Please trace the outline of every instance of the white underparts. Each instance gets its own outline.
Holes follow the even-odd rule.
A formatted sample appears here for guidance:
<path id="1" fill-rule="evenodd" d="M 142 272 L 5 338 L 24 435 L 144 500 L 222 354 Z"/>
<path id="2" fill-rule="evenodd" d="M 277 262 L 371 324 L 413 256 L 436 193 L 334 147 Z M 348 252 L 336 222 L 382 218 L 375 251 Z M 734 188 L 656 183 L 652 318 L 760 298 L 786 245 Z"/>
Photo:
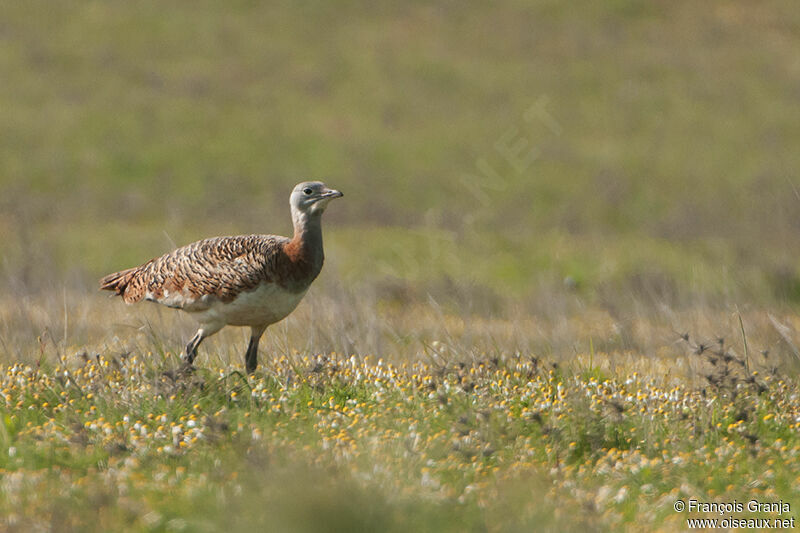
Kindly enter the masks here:
<path id="1" fill-rule="evenodd" d="M 254 290 L 240 293 L 235 299 L 229 302 L 214 301 L 206 309 L 193 311 L 189 308 L 183 308 L 188 312 L 206 329 L 216 331 L 226 325 L 243 326 L 266 326 L 280 321 L 293 311 L 302 299 L 306 291 L 298 292 L 292 292 L 273 283 L 263 283 Z"/>

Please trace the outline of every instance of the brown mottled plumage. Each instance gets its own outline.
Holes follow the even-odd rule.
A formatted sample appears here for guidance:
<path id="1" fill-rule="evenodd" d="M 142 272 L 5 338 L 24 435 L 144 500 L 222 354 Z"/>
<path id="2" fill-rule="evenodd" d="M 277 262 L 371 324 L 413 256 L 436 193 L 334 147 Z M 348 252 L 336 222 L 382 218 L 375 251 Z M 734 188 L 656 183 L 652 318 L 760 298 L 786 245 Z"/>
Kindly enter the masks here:
<path id="1" fill-rule="evenodd" d="M 198 331 L 186 348 L 187 363 L 191 365 L 200 342 L 226 325 L 251 326 L 252 334 L 246 357 L 248 372 L 253 372 L 257 365 L 257 349 L 259 340 L 267 326 L 284 318 L 294 309 L 320 271 L 324 260 L 321 230 L 321 215 L 329 201 L 343 195 L 319 182 L 304 182 L 296 186 L 290 198 L 294 235 L 292 239 L 273 235 L 252 235 L 210 238 L 187 245 L 137 267 L 110 274 L 100 280 L 100 289 L 113 291 L 129 304 L 146 299 L 194 314 L 200 324 Z"/>
<path id="2" fill-rule="evenodd" d="M 134 303 L 144 299 L 163 303 L 172 294 L 182 296 L 170 307 L 185 308 L 206 305 L 212 298 L 225 303 L 232 301 L 242 292 L 252 290 L 264 282 L 286 285 L 290 277 L 292 262 L 283 248 L 291 241 L 285 238 L 269 235 L 249 235 L 247 236 L 217 237 L 203 240 L 184 246 L 135 268 L 109 275 L 101 280 L 101 289 L 114 290 L 127 303 Z"/>

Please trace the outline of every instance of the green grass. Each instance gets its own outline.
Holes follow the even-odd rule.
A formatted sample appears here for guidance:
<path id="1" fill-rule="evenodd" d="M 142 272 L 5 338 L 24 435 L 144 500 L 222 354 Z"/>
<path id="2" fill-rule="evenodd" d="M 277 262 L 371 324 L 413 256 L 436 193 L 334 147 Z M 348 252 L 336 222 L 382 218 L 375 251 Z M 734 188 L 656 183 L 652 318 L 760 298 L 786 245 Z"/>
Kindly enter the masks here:
<path id="1" fill-rule="evenodd" d="M 320 356 L 280 357 L 251 379 L 241 375 L 240 365 L 200 370 L 177 380 L 160 372 L 174 360 L 138 355 L 69 357 L 65 366 L 5 366 L 1 386 L 5 405 L 0 436 L 5 453 L 0 458 L 5 497 L 0 506 L 6 527 L 13 531 L 39 527 L 65 530 L 210 531 L 223 527 L 236 531 L 262 527 L 295 531 L 409 530 L 440 531 L 588 528 L 602 530 L 649 527 L 681 528 L 686 516 L 672 512 L 672 502 L 679 497 L 703 501 L 794 500 L 798 495 L 797 384 L 776 376 L 757 376 L 749 384 L 733 362 L 734 379 L 700 388 L 689 387 L 677 376 L 561 371 L 536 358 L 507 356 L 464 363 L 448 362 L 394 366 L 381 360 Z"/>
<path id="2" fill-rule="evenodd" d="M 687 515 L 671 511 L 675 499 L 710 501 L 796 501 L 798 494 L 798 346 L 800 319 L 795 313 L 695 306 L 675 308 L 643 302 L 615 311 L 552 298 L 549 310 L 470 314 L 463 308 L 396 301 L 367 292 L 349 295 L 322 280 L 297 311 L 263 338 L 260 371 L 250 379 L 243 374 L 244 332 L 227 329 L 204 343 L 194 375 L 175 375 L 180 349 L 192 331 L 186 318 L 152 305 L 126 309 L 118 301 L 66 292 L 53 298 L 34 296 L 0 301 L 0 338 L 4 355 L 0 376 L 0 515 L 7 530 L 56 529 L 67 531 L 244 531 L 269 525 L 278 531 L 384 530 L 463 531 L 684 529 Z M 745 366 L 742 325 L 749 349 Z M 691 330 L 689 343 L 678 335 Z"/>
<path id="3" fill-rule="evenodd" d="M 794 60 L 800 21 L 788 2 L 770 1 L 755 7 L 740 1 L 698 7 L 688 2 L 642 7 L 630 2 L 572 8 L 549 2 L 511 2 L 497 7 L 471 2 L 452 10 L 417 4 L 260 5 L 244 2 L 187 4 L 29 3 L 4 6 L 0 36 L 0 194 L 3 198 L 0 227 L 5 239 L 3 267 L 10 279 L 41 287 L 41 278 L 87 279 L 158 254 L 176 244 L 219 233 L 289 232 L 286 197 L 293 184 L 307 177 L 323 177 L 348 195 L 328 213 L 326 224 L 341 256 L 362 259 L 346 266 L 358 276 L 365 266 L 390 256 L 395 275 L 436 283 L 442 269 L 452 278 L 513 292 L 534 290 L 542 278 L 576 277 L 592 293 L 612 278 L 633 280 L 658 265 L 665 280 L 684 292 L 715 295 L 721 292 L 768 301 L 797 300 L 795 175 L 800 164 L 795 146 L 800 130 L 795 94 L 800 75 Z M 446 242 L 434 269 L 420 271 L 419 235 Z M 396 239 L 397 250 L 386 250 L 383 235 Z M 553 259 L 564 249 L 571 250 L 563 260 Z"/>

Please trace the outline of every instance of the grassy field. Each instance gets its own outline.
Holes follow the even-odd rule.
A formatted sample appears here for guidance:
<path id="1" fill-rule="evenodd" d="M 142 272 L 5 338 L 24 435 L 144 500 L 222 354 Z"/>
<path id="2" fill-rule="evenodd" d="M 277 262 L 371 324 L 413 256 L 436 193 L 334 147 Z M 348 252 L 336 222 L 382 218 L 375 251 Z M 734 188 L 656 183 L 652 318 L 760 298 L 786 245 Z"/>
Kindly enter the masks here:
<path id="1" fill-rule="evenodd" d="M 800 502 L 800 262 L 800 104 L 800 13 L 790 1 L 630 2 L 391 3 L 35 2 L 0 5 L 0 531 L 253 531 L 374 531 L 685 530 L 687 517 L 728 518 L 727 514 L 675 512 L 675 500 L 790 502 L 791 513 L 737 512 L 735 518 L 791 518 Z M 319 177 L 346 194 L 325 215 L 326 268 L 296 312 L 264 336 L 257 375 L 243 375 L 244 331 L 227 329 L 203 344 L 195 374 L 180 378 L 174 372 L 193 325 L 188 317 L 149 305 L 130 308 L 96 293 L 96 279 L 202 237 L 246 233 L 290 233 L 287 195 L 296 182 Z"/>
<path id="2" fill-rule="evenodd" d="M 64 280 L 87 279 L 211 234 L 290 231 L 285 199 L 294 184 L 306 177 L 323 177 L 349 198 L 330 213 L 329 249 L 347 259 L 338 263 L 350 279 L 414 276 L 413 283 L 437 284 L 445 277 L 519 295 L 572 276 L 588 298 L 617 289 L 675 285 L 684 293 L 729 294 L 765 301 L 800 297 L 795 231 L 800 225 L 797 139 L 800 135 L 798 42 L 800 16 L 791 2 L 771 0 L 752 7 L 749 2 L 718 2 L 700 7 L 689 2 L 649 5 L 624 1 L 570 8 L 555 2 L 461 3 L 457 16 L 448 5 L 343 2 L 336 5 L 175 3 L 29 2 L 3 5 L 0 20 L 0 233 L 4 234 L 3 269 L 9 279 L 35 288 Z"/>
<path id="3" fill-rule="evenodd" d="M 279 531 L 372 531 L 685 530 L 687 517 L 791 519 L 800 489 L 800 392 L 797 380 L 800 316 L 749 310 L 738 313 L 708 308 L 642 310 L 627 320 L 565 301 L 549 314 L 516 315 L 509 319 L 450 313 L 433 302 L 411 306 L 370 302 L 366 294 L 352 300 L 322 284 L 288 320 L 272 328 L 262 347 L 260 372 L 249 378 L 244 373 L 242 355 L 247 339 L 241 330 L 225 331 L 205 343 L 194 375 L 178 376 L 179 352 L 192 327 L 189 319 L 148 305 L 134 310 L 101 296 L 81 297 L 66 293 L 47 301 L 35 297 L 20 303 L 2 302 L 4 362 L 0 386 L 3 401 L 0 516 L 7 531 L 200 531 L 269 529 Z M 676 513 L 672 506 L 678 500 L 709 502 L 789 502 L 792 512 Z"/>

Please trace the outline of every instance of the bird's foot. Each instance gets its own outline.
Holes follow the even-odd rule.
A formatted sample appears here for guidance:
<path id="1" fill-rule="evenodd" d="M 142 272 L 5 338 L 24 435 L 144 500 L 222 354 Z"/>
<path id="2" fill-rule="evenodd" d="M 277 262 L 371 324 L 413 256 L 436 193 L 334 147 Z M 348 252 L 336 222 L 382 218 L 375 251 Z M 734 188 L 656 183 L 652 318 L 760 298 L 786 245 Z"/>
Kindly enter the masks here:
<path id="1" fill-rule="evenodd" d="M 186 361 L 180 365 L 177 369 L 173 370 L 167 370 L 161 373 L 162 375 L 169 378 L 174 381 L 176 381 L 180 378 L 191 375 L 195 372 L 195 368 L 193 364 Z"/>

